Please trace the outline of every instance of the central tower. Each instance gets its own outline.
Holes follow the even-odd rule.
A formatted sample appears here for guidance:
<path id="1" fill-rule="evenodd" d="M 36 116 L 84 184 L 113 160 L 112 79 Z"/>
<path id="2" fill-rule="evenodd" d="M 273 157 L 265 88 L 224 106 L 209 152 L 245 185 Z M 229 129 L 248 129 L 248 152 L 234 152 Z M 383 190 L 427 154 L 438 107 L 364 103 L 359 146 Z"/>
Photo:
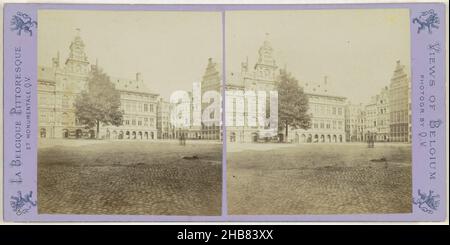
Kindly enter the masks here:
<path id="1" fill-rule="evenodd" d="M 70 51 L 69 56 L 66 61 L 65 63 L 67 71 L 73 73 L 79 73 L 84 74 L 88 73 L 89 65 L 86 54 L 84 49 L 85 47 L 84 43 L 81 38 L 80 34 L 80 30 L 78 27 L 76 30 L 76 34 L 74 39 L 71 43 L 69 47 Z"/>
<path id="2" fill-rule="evenodd" d="M 263 44 L 259 49 L 258 53 L 259 55 L 258 60 L 254 67 L 257 74 L 261 77 L 263 77 L 269 80 L 273 79 L 277 68 L 275 60 L 273 56 L 273 49 L 270 42 L 269 41 L 269 35 L 270 34 L 266 33 L 266 38 Z"/>

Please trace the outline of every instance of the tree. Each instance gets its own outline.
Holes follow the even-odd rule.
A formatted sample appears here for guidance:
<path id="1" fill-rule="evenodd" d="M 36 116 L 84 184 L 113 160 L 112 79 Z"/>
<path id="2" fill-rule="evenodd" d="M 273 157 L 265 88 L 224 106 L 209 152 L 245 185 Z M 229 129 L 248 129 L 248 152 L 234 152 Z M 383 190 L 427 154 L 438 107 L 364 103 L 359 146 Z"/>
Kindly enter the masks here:
<path id="1" fill-rule="evenodd" d="M 278 108 L 279 124 L 281 129 L 285 128 L 285 141 L 287 141 L 288 135 L 288 130 L 289 126 L 293 128 L 309 129 L 311 126 L 311 116 L 308 112 L 309 104 L 308 98 L 299 85 L 297 79 L 285 70 L 281 70 L 278 83 L 278 97 L 279 99 L 278 104 L 279 110 Z"/>
<path id="2" fill-rule="evenodd" d="M 99 138 L 99 131 L 100 123 L 117 126 L 122 125 L 123 115 L 123 111 L 120 110 L 120 92 L 116 90 L 114 85 L 106 74 L 100 69 L 95 66 L 93 66 L 89 75 L 89 78 L 87 82 L 87 90 L 81 92 L 75 101 L 75 113 L 76 117 L 81 123 L 92 127 L 96 126 L 96 137 Z"/>

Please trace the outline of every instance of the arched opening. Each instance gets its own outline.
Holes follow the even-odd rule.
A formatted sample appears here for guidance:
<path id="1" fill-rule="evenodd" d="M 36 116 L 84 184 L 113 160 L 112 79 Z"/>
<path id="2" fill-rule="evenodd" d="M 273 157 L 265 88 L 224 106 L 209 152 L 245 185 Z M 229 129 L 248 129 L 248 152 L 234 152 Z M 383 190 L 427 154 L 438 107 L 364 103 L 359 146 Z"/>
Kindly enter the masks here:
<path id="1" fill-rule="evenodd" d="M 40 138 L 46 138 L 46 128 L 41 128 L 40 131 Z"/>
<path id="2" fill-rule="evenodd" d="M 139 138 L 140 139 L 142 140 L 143 138 L 142 132 L 140 130 L 138 134 Z"/>
<path id="3" fill-rule="evenodd" d="M 148 139 L 148 132 L 145 132 L 144 135 L 145 139 L 149 140 Z"/>
<path id="4" fill-rule="evenodd" d="M 309 134 L 307 139 L 307 143 L 311 143 L 312 141 L 312 136 L 313 135 Z"/>
<path id="5" fill-rule="evenodd" d="M 120 131 L 118 137 L 118 139 L 123 139 L 124 137 L 124 135 L 123 131 Z"/>
<path id="6" fill-rule="evenodd" d="M 343 142 L 343 138 L 342 135 L 339 135 L 339 142 L 343 143 L 341 142 Z"/>
<path id="7" fill-rule="evenodd" d="M 258 140 L 258 134 L 254 132 L 253 134 L 252 132 L 252 140 L 253 142 L 257 142 Z"/>
<path id="8" fill-rule="evenodd" d="M 337 138 L 336 135 L 333 135 L 333 142 L 337 142 Z"/>
<path id="9" fill-rule="evenodd" d="M 126 138 L 126 139 L 130 139 L 130 132 L 128 131 L 127 130 L 125 134 Z"/>
<path id="10" fill-rule="evenodd" d="M 296 133 L 295 138 L 295 143 L 300 143 L 300 137 L 298 133 Z"/>
<path id="11" fill-rule="evenodd" d="M 89 130 L 89 137 L 90 139 L 94 139 L 95 137 L 95 131 L 93 130 Z"/>
<path id="12" fill-rule="evenodd" d="M 150 134 L 151 136 L 152 141 L 154 138 L 154 132 L 150 132 L 152 133 Z"/>
<path id="13" fill-rule="evenodd" d="M 132 139 L 136 139 L 136 132 L 134 131 L 132 131 Z"/>
<path id="14" fill-rule="evenodd" d="M 82 138 L 82 130 L 81 129 L 77 129 L 76 132 L 76 136 L 77 140 L 78 138 Z"/>
<path id="15" fill-rule="evenodd" d="M 315 134 L 314 137 L 314 143 L 317 143 L 319 138 L 317 134 Z"/>
<path id="16" fill-rule="evenodd" d="M 306 142 L 306 136 L 307 135 L 303 134 L 301 136 L 301 142 L 304 143 Z"/>
<path id="17" fill-rule="evenodd" d="M 112 137 L 113 139 L 117 139 L 117 132 L 115 129 L 112 133 Z"/>
<path id="18" fill-rule="evenodd" d="M 63 132 L 63 138 L 69 138 L 69 131 L 66 129 L 64 129 Z"/>
<path id="19" fill-rule="evenodd" d="M 322 135 L 320 137 L 320 142 L 323 142 L 321 143 L 325 142 L 325 137 L 326 136 Z"/>
<path id="20" fill-rule="evenodd" d="M 329 135 L 327 135 L 327 142 L 331 142 L 331 136 Z"/>
<path id="21" fill-rule="evenodd" d="M 111 135 L 110 131 L 108 130 L 110 129 L 107 129 L 106 134 L 106 139 L 110 139 Z"/>

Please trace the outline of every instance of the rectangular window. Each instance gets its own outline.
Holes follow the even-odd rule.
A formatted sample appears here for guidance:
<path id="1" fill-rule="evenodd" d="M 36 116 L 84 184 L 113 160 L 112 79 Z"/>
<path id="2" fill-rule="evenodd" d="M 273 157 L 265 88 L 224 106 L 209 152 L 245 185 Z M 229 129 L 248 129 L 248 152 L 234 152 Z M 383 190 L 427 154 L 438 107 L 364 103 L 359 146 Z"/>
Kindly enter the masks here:
<path id="1" fill-rule="evenodd" d="M 148 112 L 148 104 L 144 104 L 144 112 Z"/>
<path id="2" fill-rule="evenodd" d="M 136 125 L 136 120 L 132 120 L 132 125 Z"/>

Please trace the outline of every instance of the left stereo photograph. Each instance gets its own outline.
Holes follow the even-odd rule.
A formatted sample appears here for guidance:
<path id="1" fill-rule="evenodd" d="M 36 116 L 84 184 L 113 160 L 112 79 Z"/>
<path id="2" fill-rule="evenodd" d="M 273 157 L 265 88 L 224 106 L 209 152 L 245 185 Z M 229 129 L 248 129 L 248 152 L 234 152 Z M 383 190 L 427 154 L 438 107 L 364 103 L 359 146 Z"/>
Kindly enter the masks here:
<path id="1" fill-rule="evenodd" d="M 37 157 L 37 201 L 39 214 L 100 214 L 202 216 L 220 216 L 222 208 L 222 134 L 220 109 L 221 103 L 222 19 L 221 12 L 127 11 L 38 10 L 37 95 L 38 138 Z M 23 35 L 31 35 L 24 30 Z"/>

